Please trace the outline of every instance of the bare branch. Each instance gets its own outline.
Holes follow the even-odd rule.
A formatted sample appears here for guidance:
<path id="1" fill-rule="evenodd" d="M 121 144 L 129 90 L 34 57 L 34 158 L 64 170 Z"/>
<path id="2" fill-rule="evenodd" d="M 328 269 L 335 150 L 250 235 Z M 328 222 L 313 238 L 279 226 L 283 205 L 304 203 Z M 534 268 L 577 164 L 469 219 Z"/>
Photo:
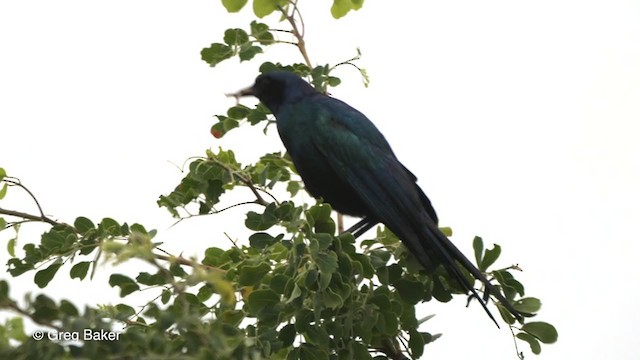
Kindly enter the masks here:
<path id="1" fill-rule="evenodd" d="M 308 55 L 305 44 L 303 32 L 299 31 L 295 18 L 295 13 L 297 12 L 300 19 L 302 25 L 303 25 L 303 21 L 299 11 L 297 8 L 297 2 L 290 2 L 293 6 L 293 10 L 291 14 L 287 13 L 287 12 L 282 6 L 278 5 L 278 8 L 281 12 L 285 18 L 291 25 L 293 34 L 297 41 L 297 46 L 300 52 L 304 59 L 306 64 L 309 68 L 313 68 L 313 66 Z"/>
<path id="2" fill-rule="evenodd" d="M 47 217 L 43 214 L 39 216 L 12 210 L 0 208 L 0 214 L 18 217 L 27 220 L 37 222 L 43 222 L 47 223 L 51 225 L 57 225 L 62 223 L 60 223 Z"/>
<path id="3" fill-rule="evenodd" d="M 17 186 L 21 188 L 28 193 L 35 203 L 41 215 L 41 218 L 46 218 L 42 209 L 42 208 L 39 203 L 34 194 L 26 187 L 21 183 L 19 179 L 15 178 L 8 178 L 6 177 L 2 180 L 12 186 Z"/>

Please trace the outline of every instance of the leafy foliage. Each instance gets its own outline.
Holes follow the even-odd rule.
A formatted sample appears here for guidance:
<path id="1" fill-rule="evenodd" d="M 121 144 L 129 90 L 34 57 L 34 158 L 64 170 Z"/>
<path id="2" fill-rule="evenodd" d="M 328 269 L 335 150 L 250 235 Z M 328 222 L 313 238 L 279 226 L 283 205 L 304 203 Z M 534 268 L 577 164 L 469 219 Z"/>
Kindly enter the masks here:
<path id="1" fill-rule="evenodd" d="M 286 9 L 290 3 L 282 0 L 253 0 L 253 12 L 257 17 L 262 18 L 269 15 L 278 10 L 278 7 L 282 7 Z M 333 3 L 331 7 L 331 13 L 334 18 L 338 19 L 346 15 L 350 10 L 359 10 L 362 6 L 365 0 L 333 0 Z M 248 0 L 222 0 L 223 6 L 230 12 L 238 12 L 247 4 Z"/>
<path id="2" fill-rule="evenodd" d="M 416 304 L 433 300 L 445 302 L 464 292 L 441 266 L 426 274 L 393 233 L 380 226 L 371 238 L 357 242 L 350 233 L 339 234 L 328 203 L 298 203 L 295 197 L 304 187 L 286 153 L 265 154 L 252 164 L 240 164 L 231 150 L 219 148 L 189 162 L 186 174 L 173 191 L 159 197 L 157 204 L 179 220 L 218 213 L 235 206 L 250 206 L 243 225 L 251 232 L 244 241 L 226 249 L 215 247 L 204 248 L 200 257 L 191 259 L 166 253 L 154 239 L 157 231 L 107 218 L 96 222 L 80 215 L 72 224 L 55 221 L 41 213 L 36 215 L 1 209 L 0 230 L 13 229 L 15 235 L 8 243 L 8 272 L 13 278 L 34 273 L 34 283 L 42 290 L 68 268 L 70 279 L 91 280 L 101 260 L 116 263 L 142 261 L 154 269 L 110 276 L 108 285 L 117 289 L 124 303 L 78 308 L 69 300 L 55 301 L 43 294 L 28 297 L 23 305 L 10 296 L 9 283 L 0 280 L 0 307 L 19 314 L 0 325 L 0 358 L 59 358 L 63 357 L 100 358 L 127 358 L 131 357 L 201 359 L 356 359 L 420 357 L 427 346 L 441 335 L 424 329 L 429 318 L 416 319 Z M 305 61 L 289 65 L 264 61 L 259 71 L 287 70 L 305 76 L 321 92 L 342 82 L 333 72 L 337 66 L 349 64 L 358 68 L 367 84 L 366 72 L 354 64 L 361 54 L 337 65 L 310 66 L 294 16 L 299 14 L 296 3 L 273 0 L 253 0 L 254 13 L 260 18 L 277 11 L 288 21 Z M 222 40 L 202 50 L 202 59 L 212 67 L 237 55 L 241 62 L 251 60 L 267 46 L 289 42 L 277 39 L 269 25 L 253 21 L 247 30 L 236 28 L 225 30 Z M 532 318 L 541 308 L 540 299 L 525 296 L 525 286 L 514 277 L 517 266 L 491 270 L 502 252 L 499 244 L 485 250 L 482 238 L 476 237 L 472 244 L 478 268 L 494 279 L 515 308 Z M 241 126 L 264 125 L 265 132 L 274 121 L 263 104 L 250 107 L 238 103 L 227 110 L 210 129 L 216 139 Z M 518 323 L 509 312 L 497 305 L 503 320 L 518 332 L 515 337 L 529 344 L 533 353 L 541 353 L 541 343 L 555 343 L 558 335 L 553 325 L 538 321 Z M 116 330 L 117 341 L 70 342 L 47 336 L 37 341 L 25 331 L 22 315 L 54 334 L 75 334 L 100 339 L 101 334 Z M 22 221 L 39 221 L 50 225 L 38 243 L 26 243 L 16 252 L 16 241 Z M 362 0 L 334 0 L 331 12 L 336 19 L 362 6 Z M 222 195 L 240 188 L 251 191 L 251 200 L 237 204 L 221 204 Z M 0 168 L 0 201 L 11 186 L 30 191 Z M 247 0 L 222 0 L 229 13 L 239 11 L 247 4 Z M 147 295 L 146 304 L 134 304 L 133 296 Z M 288 192 L 291 199 L 280 201 L 276 195 Z"/>

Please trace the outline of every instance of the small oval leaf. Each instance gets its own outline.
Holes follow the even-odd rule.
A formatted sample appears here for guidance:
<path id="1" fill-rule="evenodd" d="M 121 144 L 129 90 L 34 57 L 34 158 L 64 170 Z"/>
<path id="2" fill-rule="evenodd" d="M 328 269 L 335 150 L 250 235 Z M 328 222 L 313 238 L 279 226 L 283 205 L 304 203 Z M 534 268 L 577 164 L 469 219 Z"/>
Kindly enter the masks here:
<path id="1" fill-rule="evenodd" d="M 557 331 L 554 326 L 545 322 L 531 322 L 524 324 L 521 328 L 521 330 L 526 332 L 541 341 L 542 343 L 549 344 L 553 343 L 557 341 L 558 335 Z"/>

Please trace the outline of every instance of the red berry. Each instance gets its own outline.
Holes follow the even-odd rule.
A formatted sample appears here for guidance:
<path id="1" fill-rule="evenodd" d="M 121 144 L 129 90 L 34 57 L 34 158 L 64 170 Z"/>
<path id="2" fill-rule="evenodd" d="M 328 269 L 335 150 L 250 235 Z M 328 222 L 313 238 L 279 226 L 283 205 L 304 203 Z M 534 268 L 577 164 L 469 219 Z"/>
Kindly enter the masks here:
<path id="1" fill-rule="evenodd" d="M 218 139 L 222 137 L 223 136 L 222 132 L 216 129 L 212 129 L 211 132 L 211 133 L 214 137 Z"/>

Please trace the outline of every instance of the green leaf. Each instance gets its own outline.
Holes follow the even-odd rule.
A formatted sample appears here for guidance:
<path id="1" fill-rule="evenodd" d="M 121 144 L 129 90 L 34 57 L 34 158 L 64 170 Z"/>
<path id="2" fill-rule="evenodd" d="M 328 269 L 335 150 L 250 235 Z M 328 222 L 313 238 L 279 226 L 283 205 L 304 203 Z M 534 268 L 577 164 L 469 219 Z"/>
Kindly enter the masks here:
<path id="1" fill-rule="evenodd" d="M 372 359 L 372 357 L 367 347 L 361 343 L 359 342 L 354 341 L 350 341 L 349 344 L 349 350 L 351 355 L 351 359 L 365 360 Z"/>
<path id="2" fill-rule="evenodd" d="M 118 222 L 111 218 L 103 218 L 99 225 L 99 229 L 100 229 L 105 232 L 109 235 L 115 235 L 113 236 L 123 235 L 120 230 L 121 230 L 121 227 Z"/>
<path id="3" fill-rule="evenodd" d="M 20 259 L 14 258 L 12 258 L 7 261 L 8 269 L 9 273 L 14 277 L 18 276 L 24 273 L 33 269 L 33 263 L 23 263 Z M 27 248 L 26 244 L 24 248 Z M 32 244 L 27 244 L 30 245 L 34 245 Z"/>
<path id="4" fill-rule="evenodd" d="M 314 221 L 326 221 L 330 219 L 331 217 L 331 213 L 332 209 L 330 205 L 325 203 L 321 203 L 314 206 L 309 209 L 307 215 L 312 217 Z"/>
<path id="5" fill-rule="evenodd" d="M 521 328 L 521 330 L 526 332 L 541 341 L 542 343 L 549 344 L 553 343 L 557 341 L 558 335 L 557 331 L 554 326 L 545 322 L 531 322 L 524 324 Z"/>
<path id="6" fill-rule="evenodd" d="M 322 304 L 328 308 L 337 309 L 344 305 L 342 298 L 335 292 L 330 288 L 323 287 L 325 288 L 321 293 L 322 297 Z"/>
<path id="7" fill-rule="evenodd" d="M 4 280 L 0 280 L 0 302 L 4 303 L 9 297 L 9 287 L 8 283 Z"/>
<path id="8" fill-rule="evenodd" d="M 252 110 L 243 105 L 237 105 L 228 109 L 227 112 L 228 117 L 238 120 L 241 120 L 247 117 L 251 111 Z"/>
<path id="9" fill-rule="evenodd" d="M 435 299 L 441 302 L 449 302 L 452 298 L 451 290 L 446 287 L 446 279 L 442 276 L 434 276 L 432 280 L 433 280 L 433 287 L 432 294 Z"/>
<path id="10" fill-rule="evenodd" d="M 277 214 L 278 210 L 287 212 L 286 211 L 287 206 L 283 203 L 279 209 L 278 209 L 276 204 L 272 203 L 267 206 L 262 214 L 257 213 L 253 211 L 247 212 L 247 218 L 245 221 L 245 225 L 248 229 L 256 231 L 261 231 L 266 230 L 277 224 L 279 220 Z"/>
<path id="11" fill-rule="evenodd" d="M 95 229 L 95 226 L 93 222 L 89 219 L 85 217 L 78 217 L 74 222 L 74 226 L 79 233 L 84 234 L 90 230 Z"/>
<path id="12" fill-rule="evenodd" d="M 6 335 L 11 339 L 14 339 L 21 342 L 25 342 L 27 339 L 24 329 L 23 322 L 23 317 L 15 317 L 8 320 L 7 321 L 4 327 L 6 331 Z"/>
<path id="13" fill-rule="evenodd" d="M 118 304 L 115 306 L 116 312 L 117 310 L 116 318 L 121 320 L 125 320 L 132 316 L 136 313 L 133 307 L 130 306 L 125 304 Z"/>
<path id="14" fill-rule="evenodd" d="M 0 200 L 4 198 L 6 195 L 8 188 L 8 184 L 4 183 L 2 187 L 1 189 L 0 187 Z"/>
<path id="15" fill-rule="evenodd" d="M 385 266 L 389 260 L 391 256 L 391 254 L 388 250 L 384 249 L 375 249 L 370 252 L 370 258 L 372 266 L 376 269 L 380 267 Z"/>
<path id="16" fill-rule="evenodd" d="M 283 342 L 283 347 L 290 347 L 293 343 L 295 339 L 296 333 L 295 325 L 293 324 L 288 324 L 281 328 L 279 332 L 278 339 Z"/>
<path id="17" fill-rule="evenodd" d="M 219 63 L 233 56 L 233 51 L 231 47 L 227 45 L 219 43 L 213 43 L 210 47 L 202 49 L 201 54 L 202 60 L 208 63 L 212 67 L 216 66 Z"/>
<path id="18" fill-rule="evenodd" d="M 237 120 L 229 118 L 227 118 L 222 121 L 222 126 L 224 133 L 225 133 L 235 128 L 239 127 L 239 123 Z"/>
<path id="19" fill-rule="evenodd" d="M 132 279 L 124 275 L 118 274 L 111 274 L 109 281 L 109 285 L 113 287 L 120 287 L 120 297 L 124 297 L 133 292 L 139 290 L 138 284 Z"/>
<path id="20" fill-rule="evenodd" d="M 82 281 L 86 276 L 90 266 L 91 262 L 79 262 L 72 267 L 70 271 L 70 275 L 71 279 L 78 278 Z"/>
<path id="21" fill-rule="evenodd" d="M 249 309 L 252 313 L 257 313 L 268 307 L 271 307 L 280 302 L 280 296 L 274 291 L 270 289 L 259 289 L 255 290 L 249 295 L 247 304 Z"/>
<path id="22" fill-rule="evenodd" d="M 199 301 L 203 302 L 207 300 L 212 296 L 215 291 L 213 285 L 209 284 L 204 284 L 198 291 L 197 297 Z"/>
<path id="23" fill-rule="evenodd" d="M 247 265 L 242 267 L 239 271 L 239 277 L 238 281 L 241 286 L 252 286 L 258 284 L 263 279 L 264 275 L 268 273 L 271 269 L 271 266 L 265 262 L 264 262 L 254 266 Z"/>
<path id="24" fill-rule="evenodd" d="M 53 278 L 61 265 L 60 263 L 54 263 L 45 269 L 39 271 L 35 274 L 34 281 L 38 287 L 42 288 L 46 287 Z"/>
<path id="25" fill-rule="evenodd" d="M 287 285 L 291 279 L 292 278 L 288 276 L 283 274 L 275 274 L 271 279 L 269 283 L 269 287 L 279 294 L 284 294 L 287 289 Z"/>
<path id="26" fill-rule="evenodd" d="M 295 319 L 295 328 L 298 333 L 302 333 L 306 332 L 309 327 L 311 322 L 314 321 L 314 313 L 310 310 L 306 308 L 303 308 L 296 312 Z"/>
<path id="27" fill-rule="evenodd" d="M 303 343 L 299 348 L 300 349 L 299 358 L 301 360 L 329 360 L 329 355 L 324 351 L 312 344 L 307 343 Z"/>
<path id="28" fill-rule="evenodd" d="M 227 45 L 234 46 L 239 46 L 243 44 L 248 42 L 249 40 L 248 34 L 244 30 L 237 28 L 233 29 L 226 29 L 223 40 Z"/>
<path id="29" fill-rule="evenodd" d="M 307 329 L 306 336 L 308 343 L 312 343 L 318 347 L 318 348 L 325 349 L 329 348 L 329 336 L 326 330 L 323 327 L 315 325 L 317 326 L 311 326 Z"/>
<path id="30" fill-rule="evenodd" d="M 341 83 L 341 79 L 336 77 L 330 76 L 326 79 L 328 85 L 332 87 L 336 87 L 337 86 Z"/>
<path id="31" fill-rule="evenodd" d="M 2 181 L 6 176 L 6 171 L 5 169 L 0 167 L 0 181 Z"/>
<path id="32" fill-rule="evenodd" d="M 332 274 L 338 267 L 338 260 L 335 252 L 324 253 L 322 252 L 317 254 L 314 258 L 316 264 L 321 273 Z"/>
<path id="33" fill-rule="evenodd" d="M 452 228 L 450 227 L 440 227 L 439 230 L 447 237 L 451 237 L 453 234 Z"/>
<path id="34" fill-rule="evenodd" d="M 258 18 L 262 18 L 270 14 L 276 10 L 278 5 L 283 5 L 284 1 L 274 0 L 254 0 L 253 5 L 253 9 L 254 13 Z"/>
<path id="35" fill-rule="evenodd" d="M 289 192 L 292 197 L 296 195 L 302 188 L 301 182 L 293 180 L 288 182 L 286 190 Z"/>
<path id="36" fill-rule="evenodd" d="M 369 257 L 363 254 L 361 254 L 357 253 L 352 255 L 355 260 L 356 261 L 361 264 L 362 268 L 362 270 L 361 275 L 366 278 L 370 279 L 374 276 L 375 272 L 375 270 L 371 263 L 371 261 Z"/>
<path id="37" fill-rule="evenodd" d="M 230 13 L 239 12 L 246 4 L 248 0 L 222 0 L 222 3 L 226 10 Z"/>
<path id="38" fill-rule="evenodd" d="M 334 18 L 338 19 L 346 15 L 349 11 L 354 10 L 359 10 L 362 6 L 364 0 L 334 0 L 333 4 L 331 8 L 331 13 Z"/>
<path id="39" fill-rule="evenodd" d="M 60 303 L 59 309 L 65 314 L 69 316 L 78 317 L 79 313 L 75 305 L 72 303 L 66 300 L 61 300 Z"/>
<path id="40" fill-rule="evenodd" d="M 483 242 L 482 238 L 477 236 L 473 238 L 473 246 L 476 263 L 479 267 L 482 261 L 482 253 L 484 249 Z"/>
<path id="41" fill-rule="evenodd" d="M 255 55 L 263 52 L 262 48 L 258 46 L 252 45 L 248 43 L 247 43 L 240 47 L 239 55 L 240 61 L 247 61 L 252 59 Z"/>
<path id="42" fill-rule="evenodd" d="M 417 304 L 421 300 L 425 297 L 424 285 L 417 281 L 410 280 L 404 279 L 399 279 L 394 285 L 401 299 L 407 303 L 413 305 Z"/>
<path id="43" fill-rule="evenodd" d="M 222 321 L 223 319 L 224 323 L 232 325 L 237 327 L 244 320 L 245 316 L 245 312 L 241 310 L 225 310 L 222 316 Z"/>
<path id="44" fill-rule="evenodd" d="M 498 305 L 497 307 L 502 318 L 507 324 L 513 325 L 516 321 L 515 317 L 511 314 L 509 310 L 508 310 L 503 306 L 502 305 Z"/>
<path id="45" fill-rule="evenodd" d="M 15 236 L 14 238 L 10 239 L 7 244 L 7 250 L 9 254 L 11 257 L 15 257 L 15 247 L 17 239 Z M 0 231 L 3 227 L 4 229 L 4 219 L 0 218 Z"/>
<path id="46" fill-rule="evenodd" d="M 258 40 L 261 45 L 267 45 L 272 44 L 274 40 L 274 36 L 269 31 L 269 26 L 263 23 L 259 23 L 255 21 L 252 21 L 250 27 L 251 31 L 251 35 L 257 40 Z"/>
<path id="47" fill-rule="evenodd" d="M 276 238 L 267 233 L 261 232 L 252 234 L 249 238 L 250 246 L 257 249 L 264 249 L 272 245 L 281 240 L 283 236 L 281 234 Z"/>
<path id="48" fill-rule="evenodd" d="M 379 331 L 386 335 L 390 337 L 396 336 L 398 329 L 398 320 L 396 316 L 392 312 L 388 311 L 381 311 L 378 316 L 378 320 L 375 326 Z"/>
<path id="49" fill-rule="evenodd" d="M 530 297 L 520 299 L 512 304 L 515 309 L 521 312 L 529 314 L 533 314 L 537 312 L 541 307 L 541 302 L 539 299 Z"/>
<path id="50" fill-rule="evenodd" d="M 530 346 L 532 352 L 537 355 L 541 353 L 541 346 L 537 339 L 534 337 L 526 333 L 521 332 L 516 335 L 517 338 L 527 342 Z"/>
<path id="51" fill-rule="evenodd" d="M 301 296 L 302 295 L 302 291 L 298 284 L 295 284 L 293 289 L 287 301 L 285 302 L 288 304 L 290 303 Z"/>
<path id="52" fill-rule="evenodd" d="M 48 232 L 43 234 L 41 238 L 41 245 L 42 249 L 51 252 L 60 251 L 65 245 L 65 238 L 61 232 L 53 229 Z"/>
<path id="53" fill-rule="evenodd" d="M 136 277 L 136 281 L 141 284 L 152 286 L 165 284 L 167 281 L 166 274 L 160 271 L 155 274 L 151 274 L 147 272 L 142 272 Z"/>
<path id="54" fill-rule="evenodd" d="M 484 256 L 480 265 L 479 268 L 480 271 L 486 271 L 498 258 L 501 252 L 501 248 L 499 245 L 495 244 L 494 243 L 494 247 L 490 250 L 489 249 L 485 250 Z"/>
<path id="55" fill-rule="evenodd" d="M 147 235 L 148 233 L 148 232 L 144 227 L 143 225 L 136 223 L 135 223 L 130 226 L 130 233 L 137 233 Z"/>
<path id="56" fill-rule="evenodd" d="M 251 125 L 255 125 L 262 121 L 267 119 L 267 115 L 269 111 L 262 103 L 259 103 L 256 107 L 256 108 L 251 110 L 251 111 L 247 117 L 247 119 Z"/>
<path id="57" fill-rule="evenodd" d="M 165 289 L 164 291 L 163 289 L 161 296 L 161 300 L 162 304 L 167 304 L 172 294 L 171 295 L 171 291 Z"/>
<path id="58" fill-rule="evenodd" d="M 32 318 L 37 322 L 44 320 L 45 321 L 52 321 L 58 318 L 59 314 L 58 308 L 53 300 L 45 295 L 40 294 L 42 295 L 38 295 L 33 303 L 33 307 L 34 311 L 32 314 Z"/>
<path id="59" fill-rule="evenodd" d="M 418 358 L 423 355 L 424 350 L 425 342 L 423 337 L 421 333 L 417 331 L 417 329 L 413 328 L 409 330 L 410 338 L 408 344 L 411 350 L 411 354 L 413 358 Z"/>

